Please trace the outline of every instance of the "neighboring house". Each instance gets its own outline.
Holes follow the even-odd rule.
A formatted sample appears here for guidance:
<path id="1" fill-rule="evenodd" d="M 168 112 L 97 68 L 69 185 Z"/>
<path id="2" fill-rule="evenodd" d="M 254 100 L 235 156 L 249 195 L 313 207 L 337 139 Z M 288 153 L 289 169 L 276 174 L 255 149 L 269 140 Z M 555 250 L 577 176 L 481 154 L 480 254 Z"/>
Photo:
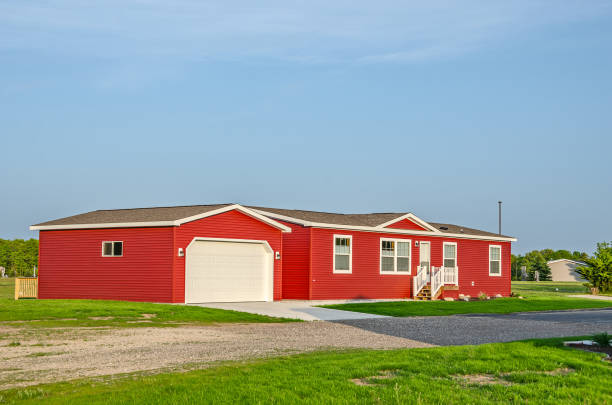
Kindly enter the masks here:
<path id="1" fill-rule="evenodd" d="M 547 264 L 551 271 L 551 281 L 585 281 L 584 278 L 575 271 L 576 268 L 580 266 L 585 266 L 585 263 L 580 262 L 567 259 L 557 259 L 559 260 L 548 261 Z"/>
<path id="2" fill-rule="evenodd" d="M 429 287 L 445 297 L 457 297 L 460 293 L 477 297 L 478 293 L 510 295 L 510 274 L 511 237 L 454 225 L 426 222 L 409 213 L 343 214 L 243 206 L 236 204 L 223 204 L 95 211 L 34 225 L 29 228 L 40 231 L 39 298 L 84 298 L 186 303 L 304 299 L 404 298 L 423 293 Z"/>

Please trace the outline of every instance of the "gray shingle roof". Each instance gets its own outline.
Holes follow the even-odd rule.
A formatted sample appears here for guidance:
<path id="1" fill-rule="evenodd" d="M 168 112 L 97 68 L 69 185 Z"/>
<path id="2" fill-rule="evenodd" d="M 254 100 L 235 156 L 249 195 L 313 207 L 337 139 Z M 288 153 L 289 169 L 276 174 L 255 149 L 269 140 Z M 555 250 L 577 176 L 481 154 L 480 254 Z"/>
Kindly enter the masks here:
<path id="1" fill-rule="evenodd" d="M 201 205 L 143 208 L 103 210 L 98 210 L 37 224 L 33 226 L 71 225 L 85 225 L 117 223 L 128 223 L 174 221 L 222 208 L 233 204 L 216 204 L 212 205 Z M 248 208 L 267 212 L 310 222 L 344 225 L 374 227 L 382 224 L 407 214 L 406 212 L 396 213 L 344 214 L 302 210 L 284 209 L 253 206 L 244 206 Z M 510 238 L 511 237 L 494 233 L 452 224 L 428 222 L 432 226 L 446 233 Z"/>

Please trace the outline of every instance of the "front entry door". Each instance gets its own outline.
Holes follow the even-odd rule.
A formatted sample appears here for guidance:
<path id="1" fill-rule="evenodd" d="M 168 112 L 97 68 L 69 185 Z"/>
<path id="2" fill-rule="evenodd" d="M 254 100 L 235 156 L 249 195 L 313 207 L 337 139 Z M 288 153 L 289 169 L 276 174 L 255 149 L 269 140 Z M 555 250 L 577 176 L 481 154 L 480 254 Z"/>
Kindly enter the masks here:
<path id="1" fill-rule="evenodd" d="M 431 280 L 430 279 L 430 243 L 428 242 L 420 242 L 419 246 L 420 246 L 419 252 L 420 262 L 420 266 L 426 268 L 427 280 L 428 284 Z"/>

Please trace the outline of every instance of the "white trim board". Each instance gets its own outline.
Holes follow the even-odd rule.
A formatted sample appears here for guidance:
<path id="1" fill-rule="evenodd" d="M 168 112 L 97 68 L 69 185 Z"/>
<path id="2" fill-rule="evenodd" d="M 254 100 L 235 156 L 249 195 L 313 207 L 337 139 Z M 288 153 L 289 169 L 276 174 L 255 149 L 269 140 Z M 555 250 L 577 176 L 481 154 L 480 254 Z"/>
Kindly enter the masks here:
<path id="1" fill-rule="evenodd" d="M 224 207 L 181 219 L 170 221 L 137 222 L 115 223 L 79 224 L 55 225 L 46 225 L 30 226 L 29 230 L 56 230 L 79 229 L 119 228 L 150 227 L 156 227 L 179 226 L 183 224 L 208 217 L 235 210 L 263 222 L 284 232 L 291 232 L 291 228 L 284 225 L 254 210 L 242 206 L 238 204 L 233 204 Z"/>

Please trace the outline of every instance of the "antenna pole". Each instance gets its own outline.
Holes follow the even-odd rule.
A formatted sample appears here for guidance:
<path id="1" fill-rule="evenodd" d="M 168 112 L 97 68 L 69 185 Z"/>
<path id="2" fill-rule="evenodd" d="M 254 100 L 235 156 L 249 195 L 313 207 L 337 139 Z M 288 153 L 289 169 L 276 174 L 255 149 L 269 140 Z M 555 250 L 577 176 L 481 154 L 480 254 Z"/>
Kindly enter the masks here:
<path id="1" fill-rule="evenodd" d="M 499 235 L 503 234 L 502 233 L 502 201 L 498 201 L 498 223 Z"/>

